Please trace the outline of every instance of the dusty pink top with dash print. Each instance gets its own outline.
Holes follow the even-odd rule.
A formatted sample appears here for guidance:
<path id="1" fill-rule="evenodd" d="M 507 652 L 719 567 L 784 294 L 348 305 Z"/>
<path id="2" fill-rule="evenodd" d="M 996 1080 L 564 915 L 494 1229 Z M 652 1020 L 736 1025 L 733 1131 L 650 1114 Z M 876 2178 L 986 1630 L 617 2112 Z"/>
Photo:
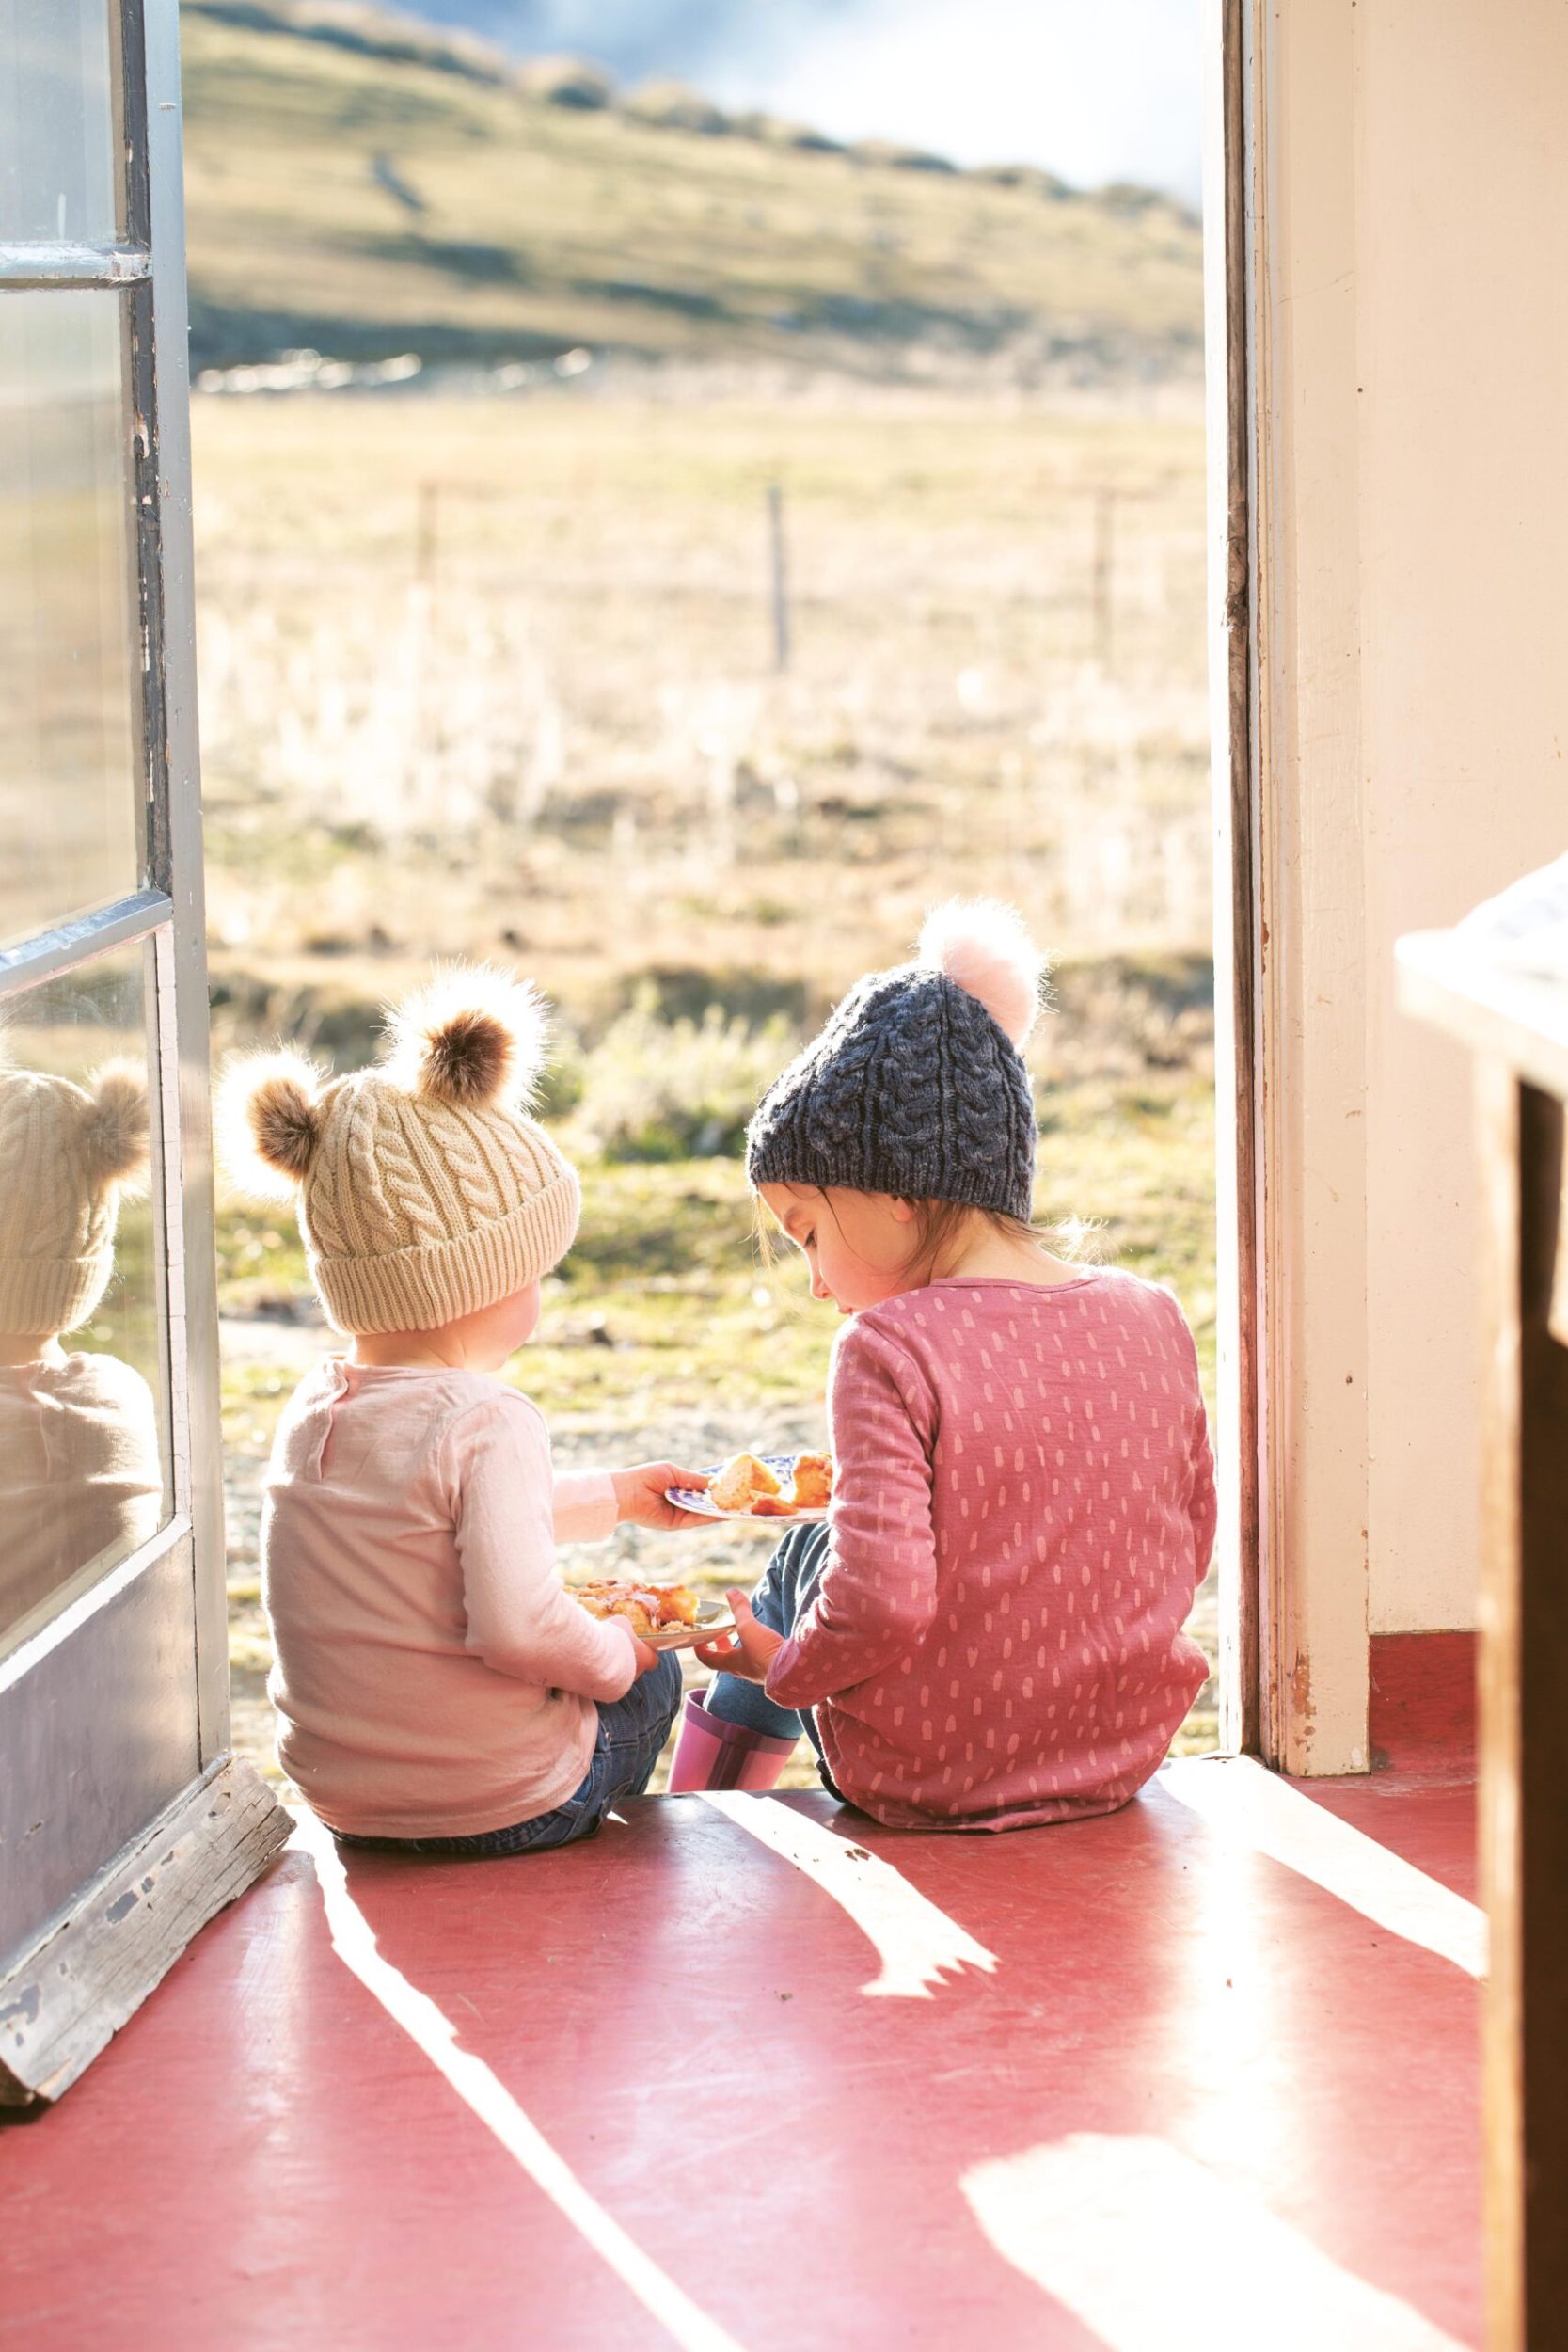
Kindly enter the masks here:
<path id="1" fill-rule="evenodd" d="M 1206 1677 L 1205 1658 L 1181 1629 L 1212 1553 L 1216 1511 L 1212 1465 L 1192 1335 L 1170 1294 L 1126 1273 L 1104 1269 L 1051 1289 L 994 1280 L 942 1280 L 858 1313 L 839 1334 L 828 1401 L 836 1471 L 830 1552 L 816 1598 L 769 1668 L 767 1691 L 784 1707 L 814 1707 L 832 1774 L 845 1796 L 886 1824 L 1001 1828 L 1116 1809 L 1150 1777 Z"/>

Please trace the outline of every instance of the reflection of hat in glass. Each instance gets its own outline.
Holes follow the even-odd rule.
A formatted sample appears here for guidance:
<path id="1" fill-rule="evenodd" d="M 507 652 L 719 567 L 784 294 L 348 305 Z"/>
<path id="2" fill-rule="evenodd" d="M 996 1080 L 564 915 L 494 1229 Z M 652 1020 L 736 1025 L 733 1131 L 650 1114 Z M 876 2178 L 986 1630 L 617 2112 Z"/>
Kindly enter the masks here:
<path id="1" fill-rule="evenodd" d="M 149 1156 L 149 1100 L 145 1072 L 131 1062 L 106 1064 L 83 1084 L 33 1071 L 0 1066 L 0 1329 L 31 1336 L 73 1330 L 90 1318 L 111 1279 L 119 1197 L 146 1174 Z"/>

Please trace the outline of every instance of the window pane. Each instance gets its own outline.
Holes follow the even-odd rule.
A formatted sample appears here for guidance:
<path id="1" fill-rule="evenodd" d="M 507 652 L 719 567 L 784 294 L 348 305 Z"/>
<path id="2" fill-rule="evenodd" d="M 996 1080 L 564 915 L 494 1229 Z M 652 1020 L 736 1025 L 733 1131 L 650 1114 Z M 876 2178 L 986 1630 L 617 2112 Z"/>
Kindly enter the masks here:
<path id="1" fill-rule="evenodd" d="M 120 297 L 104 292 L 0 293 L 0 946 L 50 927 L 139 887 L 143 859 L 133 553 L 133 484 L 126 422 Z"/>
<path id="2" fill-rule="evenodd" d="M 6 0 L 0 10 L 0 242 L 113 243 L 118 228 L 115 109 L 115 62 L 110 32 L 109 0 Z"/>
<path id="3" fill-rule="evenodd" d="M 150 945 L 136 944 L 0 1004 L 0 1652 L 13 1645 L 155 1533 L 170 1511 L 168 1411 L 164 1337 L 163 1226 L 157 1204 L 158 1123 Z"/>

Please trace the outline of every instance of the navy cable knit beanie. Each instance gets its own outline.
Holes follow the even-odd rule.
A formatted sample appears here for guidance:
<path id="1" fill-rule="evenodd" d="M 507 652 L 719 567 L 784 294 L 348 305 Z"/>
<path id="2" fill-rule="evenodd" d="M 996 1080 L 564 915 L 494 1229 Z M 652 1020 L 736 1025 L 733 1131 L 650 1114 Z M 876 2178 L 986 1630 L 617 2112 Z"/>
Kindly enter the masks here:
<path id="1" fill-rule="evenodd" d="M 863 977 L 766 1095 L 749 1125 L 749 1181 L 851 1188 L 990 1208 L 1027 1222 L 1032 1213 L 1036 1123 L 1029 1077 L 1020 1051 L 1034 1023 L 1044 964 L 1016 911 L 994 900 L 950 901 L 928 916 L 912 963 Z"/>

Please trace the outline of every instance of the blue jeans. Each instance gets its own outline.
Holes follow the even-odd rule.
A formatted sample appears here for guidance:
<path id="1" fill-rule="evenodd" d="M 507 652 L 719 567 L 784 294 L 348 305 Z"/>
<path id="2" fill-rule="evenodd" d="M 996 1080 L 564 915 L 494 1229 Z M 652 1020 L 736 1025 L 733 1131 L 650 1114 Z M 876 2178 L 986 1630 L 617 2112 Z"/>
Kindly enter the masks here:
<path id="1" fill-rule="evenodd" d="M 388 1840 L 340 1835 L 340 1843 L 437 1855 L 503 1856 L 560 1847 L 594 1835 L 617 1801 L 644 1791 L 682 1701 L 679 1655 L 665 1651 L 656 1668 L 637 1677 L 623 1699 L 599 1705 L 597 1737 L 587 1772 L 573 1795 L 549 1812 L 519 1823 L 490 1832 L 463 1836 Z"/>
<path id="2" fill-rule="evenodd" d="M 778 1546 L 751 1598 L 757 1622 L 787 1637 L 816 1595 L 829 1549 L 830 1532 L 826 1522 L 794 1528 Z M 821 1742 L 812 1713 L 785 1708 L 769 1698 L 760 1684 L 720 1672 L 708 1689 L 704 1703 L 709 1714 L 770 1737 L 795 1739 L 803 1731 L 816 1748 L 825 1782 L 827 1777 Z"/>

